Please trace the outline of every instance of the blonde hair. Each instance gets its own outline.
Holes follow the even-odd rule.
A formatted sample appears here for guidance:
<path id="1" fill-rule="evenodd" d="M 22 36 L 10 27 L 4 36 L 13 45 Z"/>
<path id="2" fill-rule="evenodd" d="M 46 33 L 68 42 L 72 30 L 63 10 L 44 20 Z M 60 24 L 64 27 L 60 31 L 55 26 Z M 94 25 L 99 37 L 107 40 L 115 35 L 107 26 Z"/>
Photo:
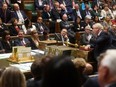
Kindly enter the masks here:
<path id="1" fill-rule="evenodd" d="M 4 71 L 1 77 L 0 82 L 0 87 L 26 87 L 26 82 L 24 74 L 17 68 L 15 67 L 10 67 Z"/>

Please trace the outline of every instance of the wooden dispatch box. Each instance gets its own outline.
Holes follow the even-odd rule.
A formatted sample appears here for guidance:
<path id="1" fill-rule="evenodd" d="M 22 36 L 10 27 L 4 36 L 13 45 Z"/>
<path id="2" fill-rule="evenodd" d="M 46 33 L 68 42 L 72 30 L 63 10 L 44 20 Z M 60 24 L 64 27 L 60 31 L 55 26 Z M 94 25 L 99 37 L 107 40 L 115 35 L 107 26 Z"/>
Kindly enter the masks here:
<path id="1" fill-rule="evenodd" d="M 12 50 L 12 54 L 8 60 L 12 62 L 19 63 L 26 62 L 30 62 L 34 61 L 34 59 L 31 55 L 31 47 L 19 46 L 15 46 L 17 47 L 13 47 Z"/>

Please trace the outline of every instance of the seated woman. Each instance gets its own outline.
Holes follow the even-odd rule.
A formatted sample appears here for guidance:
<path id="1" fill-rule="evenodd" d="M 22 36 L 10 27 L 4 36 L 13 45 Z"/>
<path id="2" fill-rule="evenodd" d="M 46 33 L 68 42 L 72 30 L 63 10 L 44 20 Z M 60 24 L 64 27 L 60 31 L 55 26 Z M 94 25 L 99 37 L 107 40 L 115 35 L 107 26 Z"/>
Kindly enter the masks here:
<path id="1" fill-rule="evenodd" d="M 32 30 L 34 31 L 31 31 L 31 38 L 29 39 L 31 48 L 34 49 L 38 49 L 39 45 L 39 40 L 40 42 L 37 31 L 36 30 Z"/>
<path id="2" fill-rule="evenodd" d="M 21 28 L 18 24 L 18 19 L 14 18 L 13 17 L 11 21 L 12 25 L 9 27 L 10 33 L 10 35 L 14 36 L 18 35 L 18 33 L 21 29 Z"/>
<path id="3" fill-rule="evenodd" d="M 76 32 L 80 31 L 84 31 L 83 21 L 82 23 L 81 20 L 81 19 L 78 15 L 74 23 L 74 26 L 73 31 Z"/>
<path id="4" fill-rule="evenodd" d="M 33 30 L 36 30 L 35 24 L 34 26 L 30 20 L 29 20 L 25 22 L 23 26 L 22 24 L 22 29 L 24 32 L 24 34 L 31 34 L 29 33 Z"/>
<path id="5" fill-rule="evenodd" d="M 5 30 L 2 36 L 2 41 L 1 42 L 3 46 L 3 49 L 5 50 L 5 54 L 6 53 L 12 52 L 12 46 L 14 46 L 14 41 L 11 40 L 10 36 L 10 32 L 6 30 Z"/>
<path id="6" fill-rule="evenodd" d="M 4 71 L 2 74 L 0 83 L 0 87 L 26 87 L 26 80 L 24 75 L 23 74 L 18 68 L 14 67 L 9 67 L 5 70 Z"/>

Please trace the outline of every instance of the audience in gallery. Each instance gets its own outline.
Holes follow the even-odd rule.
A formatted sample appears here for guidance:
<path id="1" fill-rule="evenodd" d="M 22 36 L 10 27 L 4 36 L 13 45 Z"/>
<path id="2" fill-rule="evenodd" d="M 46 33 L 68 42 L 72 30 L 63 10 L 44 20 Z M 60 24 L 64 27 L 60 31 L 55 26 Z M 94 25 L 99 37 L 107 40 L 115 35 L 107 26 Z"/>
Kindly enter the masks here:
<path id="1" fill-rule="evenodd" d="M 18 68 L 14 67 L 8 67 L 8 68 L 4 70 L 1 76 L 0 81 L 0 87 L 26 87 L 26 80 L 24 75 L 23 74 Z"/>

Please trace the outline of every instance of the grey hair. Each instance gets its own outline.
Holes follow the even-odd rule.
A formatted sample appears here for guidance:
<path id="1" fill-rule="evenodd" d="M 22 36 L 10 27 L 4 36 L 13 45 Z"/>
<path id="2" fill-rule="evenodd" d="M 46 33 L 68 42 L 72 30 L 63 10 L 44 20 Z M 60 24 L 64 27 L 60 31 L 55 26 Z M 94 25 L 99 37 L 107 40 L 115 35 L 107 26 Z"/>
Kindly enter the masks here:
<path id="1" fill-rule="evenodd" d="M 105 55 L 102 61 L 101 62 L 101 66 L 105 66 L 109 68 L 110 72 L 112 75 L 116 75 L 116 50 L 112 49 L 111 50 L 107 50 L 105 53 Z"/>
<path id="2" fill-rule="evenodd" d="M 100 23 L 96 23 L 92 26 L 95 27 L 101 30 L 103 29 L 103 27 Z"/>

